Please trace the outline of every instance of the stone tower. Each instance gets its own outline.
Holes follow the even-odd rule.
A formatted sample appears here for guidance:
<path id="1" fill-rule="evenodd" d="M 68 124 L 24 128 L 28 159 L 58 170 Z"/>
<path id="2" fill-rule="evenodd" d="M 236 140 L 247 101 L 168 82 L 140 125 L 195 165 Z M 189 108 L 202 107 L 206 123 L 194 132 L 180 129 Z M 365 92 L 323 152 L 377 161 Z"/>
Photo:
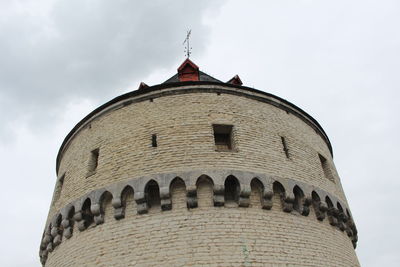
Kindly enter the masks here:
<path id="1" fill-rule="evenodd" d="M 224 83 L 204 73 L 189 58 L 178 68 L 178 73 L 163 83 L 150 87 L 142 82 L 138 90 L 117 97 L 97 108 L 78 123 L 66 137 L 57 156 L 57 180 L 53 198 L 40 247 L 41 264 L 48 267 L 75 266 L 212 266 L 216 267 L 245 266 L 316 266 L 348 267 L 359 265 L 354 249 L 357 241 L 357 232 L 333 161 L 331 144 L 325 132 L 315 119 L 290 102 L 268 93 L 244 86 L 238 76 Z"/>

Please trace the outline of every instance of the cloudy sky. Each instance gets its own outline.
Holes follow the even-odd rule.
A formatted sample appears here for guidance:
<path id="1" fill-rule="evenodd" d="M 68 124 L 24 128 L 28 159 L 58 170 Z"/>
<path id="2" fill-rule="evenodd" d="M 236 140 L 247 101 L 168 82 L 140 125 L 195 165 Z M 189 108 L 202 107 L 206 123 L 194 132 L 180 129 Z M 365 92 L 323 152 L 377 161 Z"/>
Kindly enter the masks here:
<path id="1" fill-rule="evenodd" d="M 334 151 L 334 158 L 354 217 L 359 230 L 358 256 L 363 267 L 396 267 L 400 265 L 399 243 L 400 237 L 398 226 L 400 215 L 396 212 L 400 187 L 399 167 L 400 95 L 400 4 L 399 0 L 361 1 L 286 0 L 252 1 L 208 1 L 48 0 L 0 0 L 0 160 L 1 164 L 0 185 L 2 192 L 0 198 L 3 208 L 0 226 L 1 267 L 39 266 L 38 249 L 55 182 L 55 157 L 64 137 L 77 122 L 97 106 L 120 94 L 136 89 L 141 80 L 151 85 L 162 82 L 174 74 L 184 58 L 182 42 L 188 27 L 192 29 L 192 58 L 202 70 L 224 81 L 238 73 L 245 84 L 280 96 L 296 104 L 318 120 L 330 137 Z"/>

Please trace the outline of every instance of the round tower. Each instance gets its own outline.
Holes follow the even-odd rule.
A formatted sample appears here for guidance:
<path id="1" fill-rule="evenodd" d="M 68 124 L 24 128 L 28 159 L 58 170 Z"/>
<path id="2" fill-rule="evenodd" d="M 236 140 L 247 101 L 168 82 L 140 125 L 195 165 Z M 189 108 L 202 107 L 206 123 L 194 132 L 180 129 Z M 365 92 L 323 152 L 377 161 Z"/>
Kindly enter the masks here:
<path id="1" fill-rule="evenodd" d="M 150 87 L 142 82 L 138 90 L 117 97 L 97 108 L 78 123 L 66 137 L 57 156 L 57 181 L 40 248 L 40 256 L 43 266 L 216 266 L 316 266 L 348 267 L 359 265 L 354 249 L 357 241 L 357 232 L 333 161 L 330 141 L 318 122 L 298 107 L 283 99 L 268 93 L 244 86 L 237 75 L 226 83 L 205 74 L 188 58 L 178 69 L 178 73 L 163 83 Z"/>

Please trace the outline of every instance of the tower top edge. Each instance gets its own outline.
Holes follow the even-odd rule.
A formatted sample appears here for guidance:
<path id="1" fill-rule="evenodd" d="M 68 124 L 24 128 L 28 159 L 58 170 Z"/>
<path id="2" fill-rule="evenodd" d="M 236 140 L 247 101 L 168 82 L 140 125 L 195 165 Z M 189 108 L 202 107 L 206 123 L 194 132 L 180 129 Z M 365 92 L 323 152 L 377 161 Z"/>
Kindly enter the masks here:
<path id="1" fill-rule="evenodd" d="M 231 93 L 238 96 L 247 97 L 266 103 L 272 104 L 276 107 L 291 113 L 297 116 L 311 126 L 323 139 L 327 145 L 331 155 L 333 158 L 333 150 L 329 139 L 319 122 L 306 112 L 294 104 L 282 98 L 270 93 L 257 89 L 232 83 L 225 83 L 210 81 L 187 81 L 183 82 L 179 82 L 163 83 L 132 91 L 118 96 L 103 104 L 95 109 L 78 122 L 65 137 L 58 151 L 56 161 L 56 174 L 58 171 L 63 152 L 74 135 L 94 118 L 98 116 L 102 113 L 116 106 L 118 106 L 131 98 L 144 98 L 139 101 L 141 101 L 156 97 L 165 96 L 166 94 L 157 95 L 158 90 L 159 91 L 177 88 L 178 90 L 173 93 L 175 94 L 193 92 L 220 92 L 225 89 L 224 93 Z M 239 91 L 232 92 L 232 89 L 239 89 Z M 212 86 L 212 88 L 207 88 L 207 86 Z"/>

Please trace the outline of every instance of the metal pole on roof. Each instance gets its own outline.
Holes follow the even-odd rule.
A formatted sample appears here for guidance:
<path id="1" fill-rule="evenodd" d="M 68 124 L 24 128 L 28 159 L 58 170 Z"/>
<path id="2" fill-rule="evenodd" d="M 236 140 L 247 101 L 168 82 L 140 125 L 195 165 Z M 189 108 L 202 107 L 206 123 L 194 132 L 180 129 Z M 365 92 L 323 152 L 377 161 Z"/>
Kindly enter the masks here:
<path id="1" fill-rule="evenodd" d="M 187 34 L 185 39 L 183 43 L 183 46 L 186 42 L 185 52 L 185 56 L 188 58 L 190 58 L 191 52 L 190 41 L 191 29 L 187 31 Z"/>

